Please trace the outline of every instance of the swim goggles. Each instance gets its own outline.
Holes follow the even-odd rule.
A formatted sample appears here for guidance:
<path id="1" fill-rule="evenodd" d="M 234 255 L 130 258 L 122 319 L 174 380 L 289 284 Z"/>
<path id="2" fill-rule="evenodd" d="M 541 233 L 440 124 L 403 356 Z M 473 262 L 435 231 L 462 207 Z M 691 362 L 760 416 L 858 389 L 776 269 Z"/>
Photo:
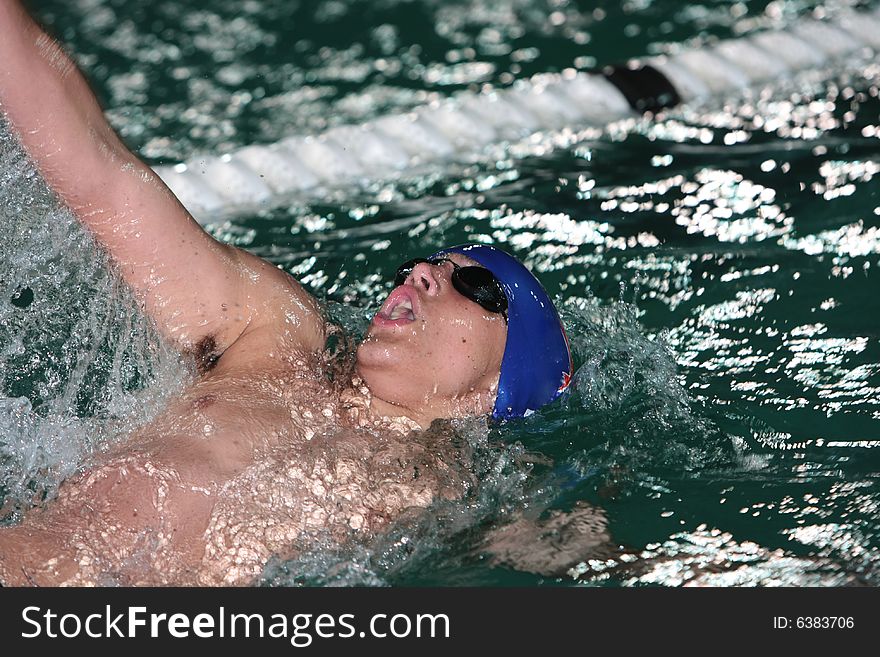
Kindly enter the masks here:
<path id="1" fill-rule="evenodd" d="M 424 263 L 437 265 L 447 262 L 452 263 L 454 269 L 451 278 L 453 285 L 458 292 L 469 300 L 473 301 L 489 312 L 501 314 L 507 322 L 508 300 L 498 280 L 488 269 L 478 266 L 462 266 L 448 258 L 442 257 L 434 258 L 417 258 L 409 260 L 398 267 L 394 281 L 395 287 L 403 284 L 417 264 Z"/>

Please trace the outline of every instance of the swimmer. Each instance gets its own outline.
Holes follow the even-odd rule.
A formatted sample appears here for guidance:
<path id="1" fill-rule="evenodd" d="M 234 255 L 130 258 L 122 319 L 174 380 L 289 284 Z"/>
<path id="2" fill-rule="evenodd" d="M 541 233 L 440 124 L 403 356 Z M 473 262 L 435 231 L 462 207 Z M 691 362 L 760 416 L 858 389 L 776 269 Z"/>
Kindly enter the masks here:
<path id="1" fill-rule="evenodd" d="M 256 582 L 269 558 L 290 556 L 307 536 L 368 536 L 409 510 L 427 507 L 436 499 L 461 497 L 474 482 L 444 433 L 431 426 L 436 419 L 489 415 L 500 421 L 526 415 L 558 397 L 573 373 L 570 351 L 558 314 L 537 279 L 509 254 L 489 246 L 465 244 L 402 264 L 394 285 L 344 372 L 331 372 L 326 339 L 338 330 L 328 321 L 321 303 L 285 272 L 247 252 L 219 242 L 206 233 L 155 174 L 122 144 L 107 122 L 85 80 L 59 46 L 36 25 L 17 0 L 0 0 L 0 109 L 48 184 L 96 239 L 165 338 L 194 359 L 199 376 L 156 418 L 106 453 L 95 455 L 45 506 L 29 511 L 19 525 L 0 529 L 0 581 L 8 585 L 238 585 Z"/>

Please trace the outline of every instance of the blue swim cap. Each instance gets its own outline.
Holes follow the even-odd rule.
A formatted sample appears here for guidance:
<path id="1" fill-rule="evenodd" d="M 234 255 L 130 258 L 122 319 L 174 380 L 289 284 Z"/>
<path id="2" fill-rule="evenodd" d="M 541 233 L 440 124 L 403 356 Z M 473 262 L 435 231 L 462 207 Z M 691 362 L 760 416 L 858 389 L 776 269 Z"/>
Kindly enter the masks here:
<path id="1" fill-rule="evenodd" d="M 569 385 L 574 368 L 567 337 L 554 305 L 539 281 L 527 268 L 511 255 L 493 246 L 468 244 L 441 250 L 431 257 L 437 257 L 450 253 L 458 253 L 474 260 L 491 272 L 501 284 L 508 301 L 508 320 L 506 346 L 501 366 L 499 386 L 493 413 L 493 418 L 502 419 L 522 416 L 556 399 Z"/>

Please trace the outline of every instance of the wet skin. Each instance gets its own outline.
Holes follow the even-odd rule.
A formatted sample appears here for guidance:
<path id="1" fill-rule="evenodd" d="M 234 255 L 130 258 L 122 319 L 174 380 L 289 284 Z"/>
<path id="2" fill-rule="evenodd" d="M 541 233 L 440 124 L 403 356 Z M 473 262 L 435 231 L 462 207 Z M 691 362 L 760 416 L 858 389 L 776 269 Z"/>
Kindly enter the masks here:
<path id="1" fill-rule="evenodd" d="M 410 322 L 389 319 L 401 312 L 386 304 L 358 350 L 355 367 L 328 381 L 329 360 L 323 350 L 330 327 L 317 300 L 289 275 L 257 257 L 217 241 L 205 232 L 148 166 L 131 153 L 112 131 L 86 82 L 61 48 L 32 21 L 17 0 L 0 1 L 0 105 L 22 144 L 48 184 L 109 254 L 116 272 L 132 290 L 165 338 L 194 359 L 201 372 L 195 382 L 156 419 L 106 454 L 99 454 L 60 489 L 57 499 L 27 514 L 20 525 L 0 530 L 0 580 L 13 584 L 239 584 L 255 580 L 269 556 L 294 552 L 302 538 L 318 532 L 341 540 L 355 533 L 367 535 L 411 508 L 424 508 L 434 497 L 459 495 L 469 480 L 451 446 L 426 430 L 434 419 L 486 414 L 493 408 L 506 332 L 503 320 L 456 293 L 450 281 L 451 264 L 417 266 L 402 287 L 415 311 Z"/>
<path id="2" fill-rule="evenodd" d="M 60 489 L 58 497 L 45 508 L 32 511 L 17 527 L 0 530 L 0 580 L 12 585 L 146 584 L 239 585 L 254 582 L 271 556 L 292 556 L 310 535 L 330 536 L 339 541 L 369 536 L 408 510 L 427 507 L 435 498 L 459 497 L 473 483 L 456 450 L 445 438 L 421 430 L 426 427 L 398 410 L 405 408 L 429 409 L 417 417 L 427 423 L 442 409 L 448 417 L 471 415 L 480 399 L 492 401 L 492 394 L 473 395 L 466 389 L 444 397 L 438 391 L 456 378 L 480 380 L 486 368 L 495 368 L 488 380 L 496 383 L 500 359 L 461 350 L 458 375 L 436 361 L 437 378 L 424 383 L 421 396 L 413 394 L 414 386 L 401 377 L 404 406 L 376 398 L 367 386 L 375 367 L 386 368 L 398 377 L 408 376 L 423 344 L 441 339 L 456 340 L 462 331 L 478 346 L 496 340 L 503 323 L 460 295 L 449 284 L 450 268 L 414 272 L 406 283 L 415 299 L 417 319 L 389 328 L 378 316 L 358 350 L 354 372 L 335 372 L 335 386 L 326 375 L 334 365 L 320 348 L 332 326 L 318 322 L 319 333 L 309 334 L 312 351 L 302 348 L 302 323 L 293 330 L 288 320 L 247 332 L 217 359 L 200 354 L 197 362 L 212 364 L 162 415 L 109 453 L 98 456 Z"/>

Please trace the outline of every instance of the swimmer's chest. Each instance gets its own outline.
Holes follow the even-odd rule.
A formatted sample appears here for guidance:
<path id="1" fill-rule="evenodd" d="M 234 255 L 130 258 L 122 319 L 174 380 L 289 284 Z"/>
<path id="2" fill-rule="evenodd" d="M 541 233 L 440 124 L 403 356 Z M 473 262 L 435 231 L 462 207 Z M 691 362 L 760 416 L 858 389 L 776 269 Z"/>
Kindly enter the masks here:
<path id="1" fill-rule="evenodd" d="M 334 423 L 338 412 L 336 397 L 328 382 L 297 372 L 235 373 L 203 378 L 188 389 L 163 412 L 162 416 L 144 431 L 161 444 L 161 450 L 166 458 L 190 464 L 193 468 L 217 471 L 233 476 L 267 451 L 285 444 L 292 446 L 308 441 Z"/>

